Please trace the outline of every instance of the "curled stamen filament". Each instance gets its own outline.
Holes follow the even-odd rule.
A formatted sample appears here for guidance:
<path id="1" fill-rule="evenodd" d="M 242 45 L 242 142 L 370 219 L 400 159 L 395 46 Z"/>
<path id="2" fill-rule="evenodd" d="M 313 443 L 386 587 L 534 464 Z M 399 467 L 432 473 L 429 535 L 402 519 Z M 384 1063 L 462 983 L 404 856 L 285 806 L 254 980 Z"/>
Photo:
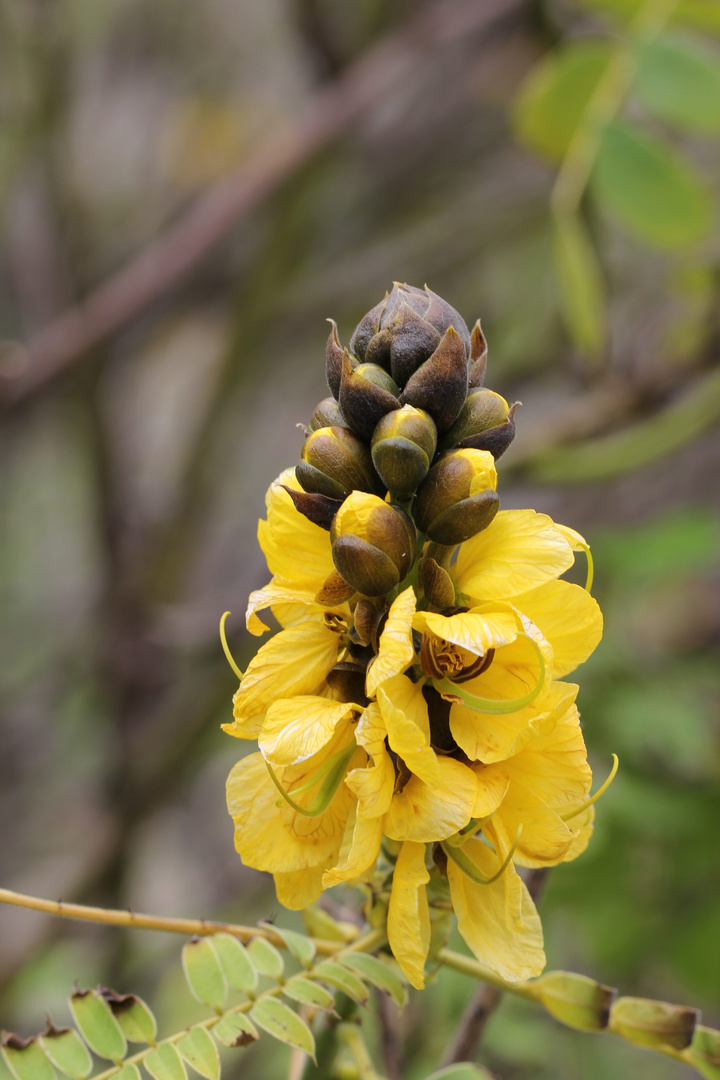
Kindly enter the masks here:
<path id="1" fill-rule="evenodd" d="M 504 701 L 500 700 L 480 698 L 470 693 L 460 685 L 446 678 L 440 681 L 436 681 L 436 687 L 443 696 L 459 698 L 466 705 L 475 711 L 496 714 L 502 714 L 517 711 L 531 704 L 540 693 L 545 683 L 546 673 L 546 667 L 543 655 L 538 645 L 533 638 L 525 634 L 518 634 L 518 637 L 523 637 L 527 639 L 534 649 L 539 660 L 540 670 L 537 684 L 530 692 L 522 697 Z"/>
<path id="2" fill-rule="evenodd" d="M 309 807 L 300 806 L 283 787 L 269 762 L 265 762 L 271 778 L 283 799 L 296 812 L 307 817 L 318 817 L 327 810 L 343 779 L 348 765 L 357 746 L 353 741 L 349 746 L 337 752 L 312 776 L 311 780 L 292 793 L 297 794 L 307 790 L 322 780 L 322 784 L 315 798 Z"/>
<path id="3" fill-rule="evenodd" d="M 587 574 L 585 586 L 585 590 L 589 593 L 591 590 L 594 578 L 594 562 L 589 545 L 581 545 L 581 550 L 585 553 L 587 561 Z"/>
<path id="4" fill-rule="evenodd" d="M 619 760 L 617 755 L 613 752 L 613 765 L 610 773 L 606 780 L 594 795 L 586 800 L 570 811 L 564 814 L 559 815 L 563 821 L 567 822 L 577 816 L 596 802 L 607 790 L 613 781 L 617 773 L 619 764 Z"/>
<path id="5" fill-rule="evenodd" d="M 493 817 L 493 813 L 478 819 L 472 818 L 467 825 L 457 833 L 447 839 L 446 842 L 452 846 L 457 848 L 461 847 L 480 829 Z"/>
<path id="6" fill-rule="evenodd" d="M 446 855 L 475 883 L 481 885 L 490 885 L 500 878 L 505 872 L 513 858 L 521 837 L 523 827 L 520 823 L 511 848 L 496 873 L 489 877 L 483 874 L 466 854 L 459 847 L 451 845 L 446 841 L 441 842 L 441 846 Z"/>
<path id="7" fill-rule="evenodd" d="M 226 611 L 221 618 L 219 626 L 219 630 L 222 647 L 227 660 L 231 668 L 242 682 L 243 674 L 233 657 L 227 641 L 225 629 L 225 624 L 230 612 Z"/>

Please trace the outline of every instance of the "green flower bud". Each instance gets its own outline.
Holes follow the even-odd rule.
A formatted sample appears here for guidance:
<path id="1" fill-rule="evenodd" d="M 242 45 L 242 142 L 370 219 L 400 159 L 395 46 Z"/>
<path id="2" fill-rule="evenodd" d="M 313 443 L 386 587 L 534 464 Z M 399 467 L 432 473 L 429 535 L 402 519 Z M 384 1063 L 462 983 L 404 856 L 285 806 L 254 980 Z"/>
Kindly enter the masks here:
<path id="1" fill-rule="evenodd" d="M 534 989 L 543 1005 L 552 1016 L 569 1026 L 585 1031 L 598 1031 L 607 1029 L 611 1006 L 617 995 L 617 991 L 583 975 L 557 971 L 546 974 L 534 983 Z"/>
<path id="2" fill-rule="evenodd" d="M 441 449 L 458 448 L 472 448 L 490 451 L 497 460 L 513 441 L 515 433 L 514 413 L 517 403 L 509 408 L 505 399 L 491 390 L 478 388 L 470 391 L 458 417 L 451 427 L 444 433 L 440 443 Z"/>
<path id="3" fill-rule="evenodd" d="M 612 1008 L 610 1016 L 610 1029 L 636 1045 L 647 1047 L 657 1047 L 668 1046 L 678 1050 L 684 1049 L 690 1045 L 700 1015 L 698 1010 L 658 1001 L 639 998 L 624 997 L 617 1000 Z"/>
<path id="4" fill-rule="evenodd" d="M 417 538 L 415 528 L 410 518 L 398 507 L 388 504 L 376 496 L 355 490 L 345 501 L 336 515 L 330 530 L 333 562 L 340 575 L 357 591 L 367 596 L 381 596 L 396 587 L 406 576 L 415 559 Z"/>
<path id="5" fill-rule="evenodd" d="M 373 463 L 385 486 L 391 491 L 402 496 L 412 495 L 427 474 L 435 452 L 437 440 L 436 426 L 429 414 L 410 405 L 406 405 L 401 408 L 385 415 L 378 423 L 372 437 L 371 450 Z"/>
<path id="6" fill-rule="evenodd" d="M 419 564 L 419 583 L 426 599 L 431 605 L 441 611 L 454 607 L 456 600 L 455 588 L 449 573 L 431 557 L 425 555 Z"/>
<path id="7" fill-rule="evenodd" d="M 333 397 L 327 397 L 320 402 L 316 407 L 312 415 L 308 428 L 311 432 L 324 427 L 347 427 L 337 402 Z"/>
<path id="8" fill-rule="evenodd" d="M 460 412 L 467 394 L 467 359 L 464 342 L 454 328 L 450 327 L 444 335 L 435 351 L 408 380 L 400 398 L 401 404 L 411 404 L 430 413 L 439 431 L 443 431 L 451 425 Z"/>
<path id="9" fill-rule="evenodd" d="M 428 288 L 422 289 L 395 282 L 392 292 L 362 319 L 351 338 L 350 349 L 360 360 L 375 363 L 389 371 L 398 386 L 403 387 L 417 369 L 432 355 L 446 331 L 452 326 L 463 342 L 466 361 L 470 351 L 470 337 L 466 324 L 458 312 Z"/>
<path id="10" fill-rule="evenodd" d="M 386 414 L 399 408 L 398 389 L 391 377 L 383 368 L 371 363 L 363 363 L 353 368 L 349 354 L 346 350 L 343 360 L 342 374 L 339 397 L 340 410 L 346 424 L 362 438 L 369 442 L 377 424 Z"/>
<path id="11" fill-rule="evenodd" d="M 302 448 L 302 460 L 296 467 L 296 478 L 305 492 L 322 494 L 331 499 L 344 499 L 354 490 L 380 493 L 382 489 L 372 464 L 369 450 L 360 439 L 345 428 L 331 425 L 311 432 Z"/>
<path id="12" fill-rule="evenodd" d="M 471 538 L 490 524 L 499 508 L 499 499 L 495 491 L 497 478 L 492 457 L 488 452 L 471 449 L 462 449 L 445 454 L 433 467 L 417 493 L 413 509 L 414 518 L 418 526 L 433 542 L 443 545 L 455 545 Z"/>

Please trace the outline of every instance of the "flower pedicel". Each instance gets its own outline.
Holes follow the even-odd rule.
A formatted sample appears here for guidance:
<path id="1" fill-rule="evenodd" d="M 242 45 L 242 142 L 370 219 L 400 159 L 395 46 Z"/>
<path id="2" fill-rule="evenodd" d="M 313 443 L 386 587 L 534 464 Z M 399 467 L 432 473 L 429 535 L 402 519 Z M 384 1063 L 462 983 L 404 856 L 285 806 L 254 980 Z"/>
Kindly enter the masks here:
<path id="1" fill-rule="evenodd" d="M 237 850 L 246 865 L 273 873 L 279 901 L 289 908 L 302 909 L 335 884 L 358 883 L 365 889 L 373 922 L 386 921 L 389 945 L 413 987 L 423 987 L 433 919 L 444 917 L 450 903 L 465 941 L 481 962 L 510 982 L 539 975 L 545 964 L 540 919 L 516 867 L 542 867 L 573 859 L 583 851 L 592 833 L 591 775 L 575 702 L 578 686 L 562 680 L 589 656 L 602 636 L 602 614 L 588 591 L 561 578 L 587 543 L 575 532 L 532 510 L 500 510 L 495 463 L 514 438 L 514 406 L 483 386 L 487 349 L 478 321 L 471 334 L 460 315 L 430 290 L 400 284 L 362 319 L 344 350 L 333 323 L 327 346 L 327 376 L 331 394 L 313 412 L 299 464 L 270 485 L 258 536 L 273 578 L 250 597 L 246 625 L 257 636 L 268 630 L 258 613 L 269 607 L 282 628 L 251 660 L 234 698 L 234 720 L 223 729 L 259 746 L 232 769 L 227 788 Z"/>

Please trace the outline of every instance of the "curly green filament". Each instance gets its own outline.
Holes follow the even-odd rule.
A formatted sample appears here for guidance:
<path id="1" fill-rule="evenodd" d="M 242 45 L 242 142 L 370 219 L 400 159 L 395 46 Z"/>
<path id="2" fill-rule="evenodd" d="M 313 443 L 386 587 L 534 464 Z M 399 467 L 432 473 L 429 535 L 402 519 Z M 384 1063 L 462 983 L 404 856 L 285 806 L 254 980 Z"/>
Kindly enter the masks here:
<path id="1" fill-rule="evenodd" d="M 607 790 L 613 781 L 617 773 L 619 764 L 619 760 L 617 755 L 613 753 L 613 766 L 609 775 L 604 783 L 593 796 L 589 798 L 567 813 L 559 815 L 563 821 L 567 822 L 577 816 L 596 802 Z"/>
<path id="2" fill-rule="evenodd" d="M 221 643 L 225 655 L 231 668 L 242 682 L 243 674 L 232 655 L 227 641 L 225 629 L 225 624 L 230 612 L 226 611 L 222 616 L 220 621 L 219 628 Z"/>
<path id="3" fill-rule="evenodd" d="M 466 842 L 495 815 L 490 814 L 478 819 L 472 818 L 465 827 L 452 836 L 448 838 L 445 842 L 456 848 L 462 847 Z"/>
<path id="4" fill-rule="evenodd" d="M 518 633 L 518 637 L 525 637 L 533 647 L 538 658 L 540 670 L 537 684 L 530 692 L 522 697 L 505 701 L 478 697 L 465 690 L 463 686 L 445 678 L 439 681 L 435 680 L 436 689 L 444 696 L 450 696 L 461 699 L 464 704 L 475 711 L 494 714 L 503 714 L 517 711 L 529 705 L 538 697 L 545 683 L 546 673 L 546 667 L 544 657 L 537 643 L 530 636 Z"/>
<path id="5" fill-rule="evenodd" d="M 484 885 L 490 885 L 500 878 L 505 872 L 512 860 L 520 840 L 523 828 L 520 823 L 512 845 L 502 864 L 495 874 L 489 877 L 483 874 L 472 861 L 460 848 L 445 841 L 440 844 L 445 853 L 475 884 Z"/>
<path id="6" fill-rule="evenodd" d="M 304 785 L 302 789 L 298 789 L 294 794 L 298 794 L 300 790 L 306 790 L 322 779 L 322 784 L 315 798 L 309 807 L 303 807 L 294 800 L 283 787 L 269 762 L 265 762 L 271 778 L 283 799 L 295 811 L 303 816 L 310 817 L 318 817 L 327 810 L 335 795 L 344 777 L 348 765 L 357 745 L 353 742 L 347 747 L 334 754 L 317 773 L 313 774 L 313 783 Z"/>
<path id="7" fill-rule="evenodd" d="M 594 578 L 594 563 L 591 551 L 588 545 L 582 545 L 581 550 L 585 553 L 587 561 L 587 574 L 585 586 L 585 590 L 589 593 L 591 591 Z"/>

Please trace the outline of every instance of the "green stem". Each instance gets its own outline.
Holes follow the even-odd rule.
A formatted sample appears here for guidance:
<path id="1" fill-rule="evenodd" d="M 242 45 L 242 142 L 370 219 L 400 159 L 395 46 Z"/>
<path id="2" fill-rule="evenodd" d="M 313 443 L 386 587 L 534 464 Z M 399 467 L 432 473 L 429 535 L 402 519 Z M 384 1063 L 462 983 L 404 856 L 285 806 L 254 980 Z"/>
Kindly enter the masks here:
<path id="1" fill-rule="evenodd" d="M 352 1023 L 342 1023 L 336 1028 L 338 1041 L 346 1047 L 350 1053 L 357 1068 L 358 1080 L 385 1080 L 376 1071 L 374 1067 L 359 1027 Z"/>

